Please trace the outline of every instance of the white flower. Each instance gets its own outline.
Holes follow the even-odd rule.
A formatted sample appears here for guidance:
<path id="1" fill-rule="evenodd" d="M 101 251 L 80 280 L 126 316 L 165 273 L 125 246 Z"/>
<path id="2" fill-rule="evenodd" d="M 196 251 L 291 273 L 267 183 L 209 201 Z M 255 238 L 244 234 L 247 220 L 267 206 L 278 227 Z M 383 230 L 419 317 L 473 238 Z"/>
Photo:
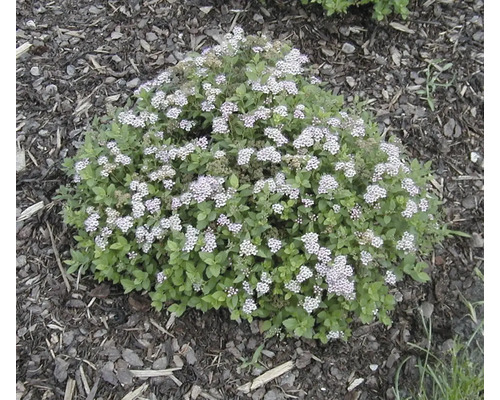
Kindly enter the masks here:
<path id="1" fill-rule="evenodd" d="M 250 240 L 244 240 L 240 245 L 240 250 L 239 255 L 243 257 L 244 256 L 254 256 L 256 255 L 258 250 L 256 246 L 252 244 Z"/>

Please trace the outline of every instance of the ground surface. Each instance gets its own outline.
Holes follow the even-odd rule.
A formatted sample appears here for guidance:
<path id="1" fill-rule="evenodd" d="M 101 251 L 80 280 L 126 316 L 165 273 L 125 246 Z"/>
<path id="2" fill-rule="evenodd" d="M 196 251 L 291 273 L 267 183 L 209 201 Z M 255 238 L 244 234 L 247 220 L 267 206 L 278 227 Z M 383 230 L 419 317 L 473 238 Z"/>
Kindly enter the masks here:
<path id="1" fill-rule="evenodd" d="M 383 23 L 372 22 L 369 9 L 354 10 L 346 16 L 326 18 L 316 6 L 303 8 L 299 1 L 269 1 L 265 9 L 259 1 L 104 0 L 17 1 L 17 46 L 27 43 L 33 45 L 17 59 L 17 215 L 40 201 L 43 208 L 17 224 L 17 399 L 224 399 L 247 398 L 268 400 L 290 398 L 323 399 L 393 399 L 394 372 L 404 358 L 415 355 L 408 342 L 421 344 L 424 336 L 419 307 L 432 312 L 435 351 L 440 351 L 456 334 L 469 335 L 475 327 L 460 296 L 472 302 L 482 300 L 483 286 L 475 270 L 483 271 L 483 1 L 436 0 L 412 1 L 409 21 L 394 17 Z M 62 223 L 59 203 L 53 200 L 56 189 L 67 180 L 58 167 L 65 156 L 72 155 L 92 117 L 104 114 L 108 104 L 123 106 L 135 87 L 181 59 L 186 52 L 215 44 L 215 38 L 237 24 L 248 33 L 264 32 L 274 38 L 287 38 L 305 52 L 333 91 L 343 94 L 349 103 L 357 95 L 376 116 L 382 130 L 400 137 L 414 156 L 423 161 L 432 160 L 436 175 L 435 190 L 441 196 L 450 228 L 468 233 L 472 238 L 454 236 L 437 249 L 430 260 L 433 282 L 423 285 L 406 281 L 397 286 L 401 301 L 393 315 L 394 324 L 389 330 L 377 324 L 356 327 L 349 343 L 337 342 L 324 346 L 305 340 L 264 340 L 254 325 L 232 323 L 224 311 L 201 314 L 192 310 L 177 320 L 149 309 L 146 296 L 122 294 L 118 288 L 99 287 L 89 276 L 70 277 L 68 292 L 57 262 L 66 258 L 72 242 L 71 233 Z M 246 396 L 236 389 L 263 372 L 290 360 L 295 361 L 294 369 Z M 129 371 L 175 368 L 174 377 L 138 378 Z M 244 368 L 240 357 L 250 359 L 258 346 L 264 343 L 261 368 Z M 415 381 L 415 367 L 402 369 L 403 385 Z M 431 101 L 417 92 L 428 87 Z M 360 377 L 364 381 L 356 387 L 348 387 Z"/>

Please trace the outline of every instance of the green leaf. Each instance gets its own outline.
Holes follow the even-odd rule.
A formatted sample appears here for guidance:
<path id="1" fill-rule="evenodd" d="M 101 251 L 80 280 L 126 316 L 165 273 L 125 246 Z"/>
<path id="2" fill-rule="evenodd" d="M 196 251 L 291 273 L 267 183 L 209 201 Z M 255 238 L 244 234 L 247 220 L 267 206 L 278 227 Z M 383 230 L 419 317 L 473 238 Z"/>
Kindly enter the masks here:
<path id="1" fill-rule="evenodd" d="M 213 277 L 218 277 L 220 273 L 220 266 L 218 265 L 209 265 L 208 270 L 212 276 Z"/>
<path id="2" fill-rule="evenodd" d="M 229 185 L 234 188 L 238 188 L 239 184 L 239 180 L 237 176 L 234 174 L 232 174 L 229 178 Z"/>
<path id="3" fill-rule="evenodd" d="M 289 318 L 285 320 L 282 323 L 288 331 L 292 331 L 296 329 L 299 325 L 299 322 L 294 318 Z"/>

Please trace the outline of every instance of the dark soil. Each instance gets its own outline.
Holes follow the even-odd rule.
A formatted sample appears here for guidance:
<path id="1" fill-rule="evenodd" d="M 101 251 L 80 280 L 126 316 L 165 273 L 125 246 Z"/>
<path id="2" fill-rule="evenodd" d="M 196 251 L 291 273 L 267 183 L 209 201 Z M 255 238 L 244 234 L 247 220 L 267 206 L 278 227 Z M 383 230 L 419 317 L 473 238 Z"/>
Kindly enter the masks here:
<path id="1" fill-rule="evenodd" d="M 17 48 L 26 42 L 33 45 L 17 59 L 17 216 L 37 202 L 43 208 L 17 223 L 17 329 L 17 399 L 235 399 L 393 399 L 394 374 L 405 357 L 417 355 L 407 342 L 422 344 L 425 337 L 419 309 L 432 310 L 433 346 L 438 352 L 458 334 L 468 338 L 476 327 L 462 298 L 472 302 L 483 300 L 483 283 L 476 271 L 483 271 L 483 109 L 484 51 L 483 0 L 422 0 L 410 2 L 411 14 L 407 22 L 395 17 L 379 24 L 371 19 L 371 7 L 354 9 L 344 16 L 326 17 L 319 6 L 302 6 L 300 1 L 248 1 L 114 0 L 74 0 L 46 1 L 17 0 Z M 248 33 L 264 32 L 273 38 L 287 38 L 306 54 L 333 91 L 344 95 L 347 104 L 359 97 L 375 115 L 382 131 L 399 136 L 415 158 L 432 161 L 436 176 L 434 188 L 442 200 L 449 228 L 470 234 L 472 238 L 457 236 L 447 239 L 429 259 L 432 281 L 426 285 L 408 281 L 398 284 L 396 295 L 401 301 L 392 316 L 394 323 L 389 330 L 378 324 L 355 326 L 352 340 L 323 345 L 307 340 L 264 340 L 256 324 L 231 322 L 225 311 L 202 313 L 190 311 L 178 319 L 150 310 L 146 294 L 123 295 L 119 288 L 99 285 L 89 276 L 70 276 L 67 289 L 59 263 L 68 257 L 73 237 L 59 215 L 62 205 L 53 199 L 57 188 L 67 180 L 59 168 L 64 157 L 74 153 L 93 117 L 105 114 L 107 106 L 123 106 L 137 85 L 152 78 L 190 52 L 215 43 L 214 38 L 238 24 Z M 236 389 L 269 369 L 291 360 L 295 368 L 247 395 Z M 133 370 L 161 370 L 178 367 L 172 376 L 134 378 Z M 416 370 L 410 361 L 402 371 L 401 384 L 406 387 L 415 381 Z M 265 349 L 259 365 L 245 368 L 241 358 L 249 359 L 262 343 Z M 430 88 L 434 109 L 418 90 Z M 359 377 L 364 381 L 354 388 L 350 385 Z M 477 307 L 478 319 L 482 318 L 482 307 Z M 452 67 L 439 72 L 449 62 Z"/>

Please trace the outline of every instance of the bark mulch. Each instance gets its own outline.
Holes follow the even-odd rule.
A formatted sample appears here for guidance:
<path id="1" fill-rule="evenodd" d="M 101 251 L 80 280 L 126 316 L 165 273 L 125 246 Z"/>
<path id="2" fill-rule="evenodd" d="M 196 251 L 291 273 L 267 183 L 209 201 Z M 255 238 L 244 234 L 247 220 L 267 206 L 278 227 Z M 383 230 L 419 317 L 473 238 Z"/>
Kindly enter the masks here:
<path id="1" fill-rule="evenodd" d="M 419 309 L 431 316 L 435 351 L 443 350 L 457 334 L 468 337 L 476 326 L 463 299 L 473 302 L 483 300 L 483 282 L 477 274 L 483 271 L 483 159 L 484 1 L 421 0 L 410 2 L 411 14 L 406 22 L 394 16 L 379 24 L 370 18 L 370 7 L 355 8 L 343 16 L 326 17 L 318 5 L 302 6 L 300 1 L 281 1 L 81 0 L 39 1 L 17 0 L 17 59 L 16 156 L 17 182 L 16 382 L 17 400 L 161 399 L 393 399 L 394 375 L 402 360 L 417 355 L 408 343 L 422 344 L 425 337 Z M 182 59 L 186 52 L 216 44 L 216 38 L 238 24 L 248 33 L 264 32 L 273 38 L 287 38 L 309 56 L 319 75 L 350 104 L 359 98 L 375 115 L 382 131 L 399 136 L 415 158 L 432 161 L 436 176 L 433 186 L 442 200 L 449 228 L 466 233 L 472 237 L 454 236 L 437 248 L 429 261 L 432 281 L 422 285 L 406 280 L 397 286 L 398 307 L 393 314 L 394 325 L 388 329 L 378 324 L 356 326 L 350 342 L 336 342 L 324 346 L 309 340 L 271 338 L 265 341 L 256 324 L 231 322 L 225 310 L 203 314 L 192 310 L 179 319 L 151 310 L 145 294 L 124 295 L 119 288 L 95 282 L 90 276 L 66 276 L 62 261 L 68 257 L 73 235 L 60 219 L 61 204 L 52 199 L 58 187 L 67 181 L 59 167 L 65 156 L 73 155 L 93 117 L 104 114 L 108 106 L 123 106 L 135 87 Z M 238 388 L 264 373 L 291 360 L 294 368 L 247 394 Z M 415 381 L 416 370 L 410 361 L 401 372 L 401 386 Z M 262 343 L 264 347 L 258 364 L 247 363 Z M 477 307 L 478 319 L 482 318 L 482 307 Z"/>

